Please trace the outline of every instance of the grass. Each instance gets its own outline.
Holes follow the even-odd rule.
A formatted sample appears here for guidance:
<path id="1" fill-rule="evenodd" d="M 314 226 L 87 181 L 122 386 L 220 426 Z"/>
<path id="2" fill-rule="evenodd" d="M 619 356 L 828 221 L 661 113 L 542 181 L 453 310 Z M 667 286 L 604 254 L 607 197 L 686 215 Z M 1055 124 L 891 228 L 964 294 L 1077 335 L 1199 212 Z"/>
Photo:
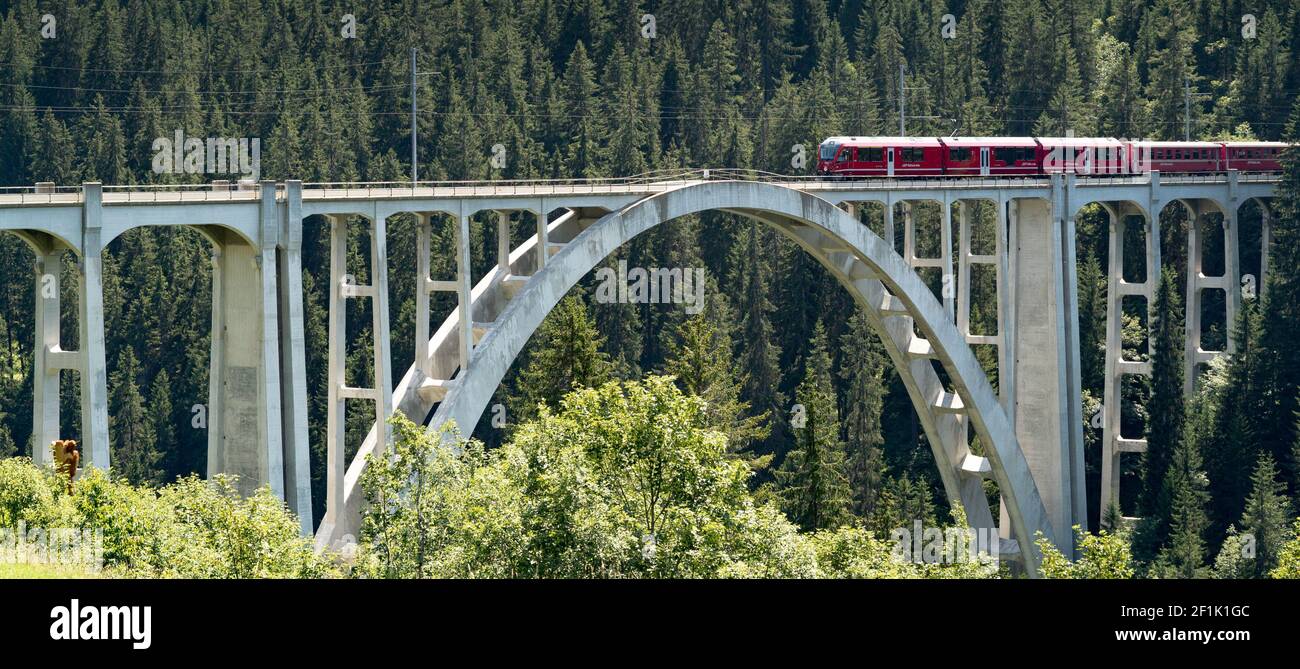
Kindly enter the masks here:
<path id="1" fill-rule="evenodd" d="M 105 575 L 101 572 L 95 572 L 77 565 L 38 564 L 20 563 L 0 563 L 0 579 L 75 579 L 100 578 Z"/>

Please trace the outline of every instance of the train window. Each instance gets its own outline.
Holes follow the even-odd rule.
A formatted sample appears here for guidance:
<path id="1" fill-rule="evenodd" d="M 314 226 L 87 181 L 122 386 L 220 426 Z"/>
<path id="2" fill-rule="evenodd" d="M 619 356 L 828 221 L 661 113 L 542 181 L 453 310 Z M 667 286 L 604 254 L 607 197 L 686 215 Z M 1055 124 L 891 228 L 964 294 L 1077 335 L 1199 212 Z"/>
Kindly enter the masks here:
<path id="1" fill-rule="evenodd" d="M 902 150 L 902 160 L 906 162 L 919 162 L 923 160 L 923 149 L 919 148 L 906 148 Z"/>
<path id="2" fill-rule="evenodd" d="M 852 154 L 854 150 L 852 147 L 845 147 L 838 155 L 835 162 L 847 162 Z"/>
<path id="3" fill-rule="evenodd" d="M 993 152 L 995 160 L 1001 162 L 1012 165 L 1019 161 L 1029 160 L 1033 160 L 1033 150 L 1029 148 L 995 148 Z"/>
<path id="4" fill-rule="evenodd" d="M 966 162 L 970 160 L 971 156 L 971 150 L 968 148 L 950 148 L 950 160 L 957 162 Z"/>
<path id="5" fill-rule="evenodd" d="M 868 162 L 881 162 L 883 158 L 883 149 L 878 147 L 864 147 L 858 149 L 858 160 Z"/>
<path id="6" fill-rule="evenodd" d="M 831 143 L 827 143 L 820 146 L 820 158 L 823 160 L 831 160 L 835 156 L 838 145 Z"/>

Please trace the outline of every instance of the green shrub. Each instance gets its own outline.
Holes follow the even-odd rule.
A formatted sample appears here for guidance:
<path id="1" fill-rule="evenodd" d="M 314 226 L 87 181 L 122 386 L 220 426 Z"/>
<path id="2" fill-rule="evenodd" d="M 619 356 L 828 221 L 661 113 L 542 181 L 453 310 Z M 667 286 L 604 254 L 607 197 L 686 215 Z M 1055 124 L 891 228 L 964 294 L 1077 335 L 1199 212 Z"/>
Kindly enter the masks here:
<path id="1" fill-rule="evenodd" d="M 194 475 L 158 489 L 147 486 L 136 487 L 92 467 L 75 483 L 73 495 L 66 494 L 64 480 L 34 466 L 29 459 L 0 459 L 0 527 L 14 527 L 21 520 L 29 527 L 68 527 L 102 531 L 105 566 L 115 575 L 131 577 L 224 578 L 314 578 L 336 574 L 330 556 L 317 556 L 309 539 L 300 536 L 298 518 L 265 486 L 246 499 L 238 494 L 231 479 L 221 476 L 207 482 Z"/>

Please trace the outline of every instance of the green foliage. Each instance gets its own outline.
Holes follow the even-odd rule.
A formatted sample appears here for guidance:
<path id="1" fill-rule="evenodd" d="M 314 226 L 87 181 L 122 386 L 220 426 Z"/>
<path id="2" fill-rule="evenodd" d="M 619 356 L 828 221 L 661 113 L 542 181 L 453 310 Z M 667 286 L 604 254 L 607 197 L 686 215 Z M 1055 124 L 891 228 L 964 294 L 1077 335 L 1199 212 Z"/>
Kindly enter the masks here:
<path id="1" fill-rule="evenodd" d="M 1179 294 L 1177 273 L 1167 265 L 1162 270 L 1155 302 L 1155 319 L 1152 325 L 1152 396 L 1148 404 L 1147 449 L 1142 457 L 1143 477 L 1139 508 L 1143 516 L 1162 515 L 1167 523 L 1168 503 L 1161 504 L 1159 496 L 1174 453 L 1182 441 L 1184 415 L 1183 386 L 1183 312 Z"/>
<path id="2" fill-rule="evenodd" d="M 222 476 L 210 482 L 191 476 L 159 489 L 133 486 L 121 480 L 112 480 L 100 470 L 91 468 L 76 483 L 72 494 L 66 493 L 66 480 L 49 468 L 41 470 L 22 457 L 0 461 L 0 527 L 14 527 L 20 521 L 30 528 L 76 528 L 102 532 L 104 565 L 114 576 L 154 578 L 319 578 L 336 573 L 329 557 L 317 555 L 309 539 L 301 537 L 298 520 L 266 486 L 245 499 L 237 493 L 231 480 Z"/>
<path id="3" fill-rule="evenodd" d="M 1264 578 L 1278 566 L 1282 546 L 1291 538 L 1288 523 L 1291 506 L 1285 494 L 1285 484 L 1279 480 L 1279 473 L 1270 454 L 1264 452 L 1259 458 L 1251 478 L 1252 490 L 1247 498 L 1240 524 L 1243 534 L 1248 535 L 1253 543 L 1253 558 L 1247 561 L 1246 572 L 1248 578 Z"/>
<path id="4" fill-rule="evenodd" d="M 677 329 L 677 338 L 669 344 L 669 357 L 665 364 L 665 372 L 676 377 L 683 390 L 704 400 L 707 425 L 726 434 L 729 452 L 740 453 L 756 472 L 770 464 L 771 456 L 757 456 L 750 450 L 755 443 L 767 437 L 771 427 L 765 424 L 769 416 L 768 411 L 750 417 L 748 403 L 739 400 L 740 385 L 736 380 L 737 372 L 732 370 L 734 363 L 731 357 L 732 343 L 728 334 L 719 331 L 703 314 L 683 320 Z"/>
<path id="5" fill-rule="evenodd" d="M 1292 539 L 1282 546 L 1277 565 L 1269 574 L 1271 578 L 1284 579 L 1300 579 L 1300 519 L 1296 519 L 1291 529 Z"/>
<path id="6" fill-rule="evenodd" d="M 520 426 L 511 442 L 490 452 L 450 431 L 435 435 L 399 416 L 393 419 L 396 429 L 393 455 L 374 457 L 361 479 L 368 501 L 354 574 L 367 577 L 724 578 L 887 577 L 988 577 L 996 571 L 984 564 L 912 565 L 891 556 L 891 546 L 864 530 L 850 527 L 805 536 L 772 505 L 756 503 L 747 488 L 748 466 L 727 454 L 724 435 L 709 428 L 702 399 L 683 393 L 669 377 L 650 376 L 643 382 L 617 382 L 576 390 L 565 397 L 557 413 L 544 408 L 536 420 Z"/>
<path id="7" fill-rule="evenodd" d="M 830 360 L 826 351 L 827 341 L 824 327 L 819 322 L 814 329 L 812 348 L 806 361 L 804 379 L 796 391 L 796 403 L 791 423 L 796 442 L 776 473 L 779 494 L 783 510 L 805 530 L 832 529 L 848 521 L 852 500 L 833 389 L 831 385 Z"/>
<path id="8" fill-rule="evenodd" d="M 512 398 L 512 414 L 520 422 L 535 416 L 539 405 L 555 409 L 564 394 L 580 387 L 593 387 L 601 384 L 609 377 L 610 369 L 607 355 L 600 350 L 602 341 L 581 297 L 576 295 L 564 298 L 546 318 L 533 339 L 540 345 L 518 377 L 518 395 Z"/>
<path id="9" fill-rule="evenodd" d="M 1077 561 L 1070 561 L 1044 537 L 1039 536 L 1035 542 L 1042 555 L 1040 569 L 1041 577 L 1059 579 L 1126 579 L 1134 577 L 1135 569 L 1129 539 L 1126 533 L 1103 530 L 1096 534 L 1085 533 L 1079 526 L 1075 526 L 1080 557 Z"/>

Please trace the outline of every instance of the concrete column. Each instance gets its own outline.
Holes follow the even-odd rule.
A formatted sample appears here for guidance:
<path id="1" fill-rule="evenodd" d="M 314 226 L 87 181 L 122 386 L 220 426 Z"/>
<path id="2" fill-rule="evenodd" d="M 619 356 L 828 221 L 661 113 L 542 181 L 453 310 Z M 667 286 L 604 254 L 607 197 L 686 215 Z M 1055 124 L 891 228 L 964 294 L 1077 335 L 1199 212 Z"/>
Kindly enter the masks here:
<path id="1" fill-rule="evenodd" d="M 93 466 L 107 471 L 110 466 L 104 324 L 102 258 L 102 184 L 86 182 L 83 186 L 82 261 L 80 266 L 79 327 L 79 358 L 78 365 L 81 370 L 81 414 L 82 436 L 81 450 L 84 466 Z"/>
<path id="2" fill-rule="evenodd" d="M 469 217 L 464 212 L 464 206 L 462 201 L 461 211 L 457 217 L 457 224 L 455 238 L 457 266 L 457 289 L 459 309 L 459 336 L 460 375 L 464 374 L 468 367 L 473 348 L 473 316 L 471 302 L 472 280 L 471 271 Z M 539 218 L 539 241 L 545 239 L 545 229 Z M 465 430 L 472 430 L 474 426 L 459 426 Z"/>
<path id="3" fill-rule="evenodd" d="M 884 238 L 888 245 L 888 247 L 891 251 L 896 250 L 896 243 L 894 217 L 894 204 L 891 198 L 887 197 L 883 207 L 883 228 Z"/>
<path id="4" fill-rule="evenodd" d="M 1188 229 L 1185 316 L 1184 393 L 1189 396 L 1194 392 L 1198 353 L 1200 349 L 1201 333 L 1201 294 L 1200 277 L 1202 273 L 1202 250 L 1203 244 L 1200 230 L 1204 217 L 1202 207 L 1196 206 L 1191 209 Z M 1155 277 L 1157 289 L 1159 277 Z"/>
<path id="5" fill-rule="evenodd" d="M 942 203 L 941 228 L 940 241 L 941 249 L 940 253 L 941 271 L 941 290 L 944 307 L 950 319 L 955 322 L 956 309 L 955 288 L 952 284 L 955 278 L 953 271 L 951 202 L 945 198 Z"/>
<path id="6" fill-rule="evenodd" d="M 347 463 L 345 457 L 345 423 L 346 413 L 343 387 L 345 378 L 346 314 L 346 301 L 343 294 L 346 277 L 347 230 L 345 216 L 327 216 L 330 227 L 330 286 L 328 299 L 329 323 L 327 414 L 327 503 L 326 514 L 320 529 L 322 535 L 329 536 L 328 529 L 341 522 L 345 512 L 345 479 Z"/>
<path id="7" fill-rule="evenodd" d="M 260 485 L 269 484 L 277 495 L 285 499 L 285 484 L 279 363 L 279 334 L 278 293 L 274 269 L 277 261 L 273 249 L 257 249 L 241 240 L 229 238 L 213 252 L 213 332 L 210 368 L 208 475 L 229 474 L 238 476 L 237 488 L 243 495 L 252 494 Z"/>
<path id="8" fill-rule="evenodd" d="M 1224 275 L 1223 279 L 1225 299 L 1226 321 L 1226 344 L 1228 353 L 1237 353 L 1236 326 L 1237 316 L 1241 303 L 1241 289 L 1238 216 L 1238 203 L 1234 199 L 1226 204 L 1223 219 L 1224 247 Z"/>
<path id="9" fill-rule="evenodd" d="M 301 255 L 302 244 L 301 181 L 286 181 L 286 196 L 281 219 L 280 241 L 283 248 L 278 258 L 280 335 L 282 435 L 284 450 L 286 504 L 298 515 L 303 535 L 310 535 L 313 528 L 311 493 L 310 451 L 308 429 L 308 387 L 306 378 L 304 316 Z"/>
<path id="10" fill-rule="evenodd" d="M 549 243 L 547 231 L 548 217 L 545 206 L 543 206 L 537 217 L 536 223 L 538 243 L 536 245 L 536 271 L 539 272 L 544 268 L 549 258 Z"/>
<path id="11" fill-rule="evenodd" d="M 1258 294 L 1261 299 L 1265 296 L 1268 284 L 1269 264 L 1271 249 L 1271 214 L 1268 204 L 1262 200 L 1259 200 L 1261 215 L 1261 249 L 1260 276 L 1258 282 Z"/>
<path id="12" fill-rule="evenodd" d="M 60 438 L 60 368 L 55 359 L 60 348 L 60 301 L 59 284 L 62 253 L 55 251 L 38 256 L 34 266 L 35 282 L 34 337 L 32 459 L 40 467 L 52 461 L 51 444 Z"/>
<path id="13" fill-rule="evenodd" d="M 1016 359 L 1015 424 L 1017 436 L 1055 532 L 1054 543 L 1062 548 L 1074 545 L 1071 527 L 1084 513 L 1076 507 L 1081 496 L 1082 451 L 1074 441 L 1074 420 L 1079 413 L 1077 387 L 1071 384 L 1069 345 L 1078 339 L 1071 333 L 1070 298 L 1065 294 L 1072 282 L 1064 248 L 1060 208 L 1054 214 L 1051 203 L 1042 199 L 1020 200 L 1018 246 L 1015 250 L 1017 272 L 1016 319 L 1014 323 Z"/>
<path id="14" fill-rule="evenodd" d="M 1122 282 L 1125 222 L 1125 210 L 1106 206 L 1109 217 L 1106 340 L 1102 419 L 1101 492 L 1099 502 L 1099 518 L 1103 518 L 1108 506 L 1119 503 L 1121 470 L 1120 465 L 1120 452 L 1117 447 L 1117 441 L 1120 435 L 1122 376 L 1117 368 L 1122 357 L 1122 319 L 1120 286 Z"/>
<path id="15" fill-rule="evenodd" d="M 510 212 L 500 210 L 496 212 L 497 220 L 497 265 L 499 273 L 503 277 L 510 274 L 509 256 L 511 248 L 510 239 L 511 226 L 510 221 Z"/>
<path id="16" fill-rule="evenodd" d="M 970 228 L 967 205 L 965 201 L 957 201 L 959 225 L 958 240 L 959 249 L 958 253 L 957 300 L 957 321 L 958 331 L 965 337 L 971 337 L 969 318 L 970 314 L 970 273 L 971 255 Z"/>
<path id="17" fill-rule="evenodd" d="M 415 367 L 423 374 L 424 378 L 432 378 L 432 366 L 429 353 L 430 325 L 430 274 L 430 257 L 431 235 L 430 214 L 416 212 L 416 253 L 417 257 L 415 307 L 416 312 L 415 329 Z"/>
<path id="18" fill-rule="evenodd" d="M 1069 441 L 1069 463 L 1072 483 L 1069 490 L 1073 497 L 1071 502 L 1072 524 L 1084 527 L 1088 524 L 1085 466 L 1081 372 L 1076 244 L 1077 235 L 1072 203 L 1076 186 L 1076 174 L 1067 174 L 1064 185 L 1054 203 L 1055 222 L 1059 235 L 1059 281 L 1057 289 L 1060 293 L 1063 314 L 1065 381 L 1063 388 L 1062 409 L 1066 416 L 1064 430 Z"/>
<path id="19" fill-rule="evenodd" d="M 995 277 L 997 298 L 997 321 L 998 337 L 999 397 L 1004 408 L 1009 411 L 1013 404 L 1014 372 L 1013 358 L 1010 353 L 1013 337 L 1011 330 L 1011 297 L 1007 280 L 1009 269 L 1008 260 L 1010 255 L 1007 242 L 1007 219 L 1005 199 L 1001 199 L 996 203 L 995 226 L 995 252 L 997 256 L 996 273 Z"/>
<path id="20" fill-rule="evenodd" d="M 392 426 L 387 422 L 393 411 L 393 388 L 391 368 L 391 342 L 388 300 L 388 284 L 386 234 L 386 219 L 376 218 L 370 224 L 371 252 L 372 319 L 376 424 L 378 431 L 377 452 L 383 452 L 392 441 Z"/>
<path id="21" fill-rule="evenodd" d="M 915 267 L 916 252 L 916 248 L 914 224 L 910 203 L 903 201 L 904 237 L 904 258 L 908 261 L 911 266 Z"/>

